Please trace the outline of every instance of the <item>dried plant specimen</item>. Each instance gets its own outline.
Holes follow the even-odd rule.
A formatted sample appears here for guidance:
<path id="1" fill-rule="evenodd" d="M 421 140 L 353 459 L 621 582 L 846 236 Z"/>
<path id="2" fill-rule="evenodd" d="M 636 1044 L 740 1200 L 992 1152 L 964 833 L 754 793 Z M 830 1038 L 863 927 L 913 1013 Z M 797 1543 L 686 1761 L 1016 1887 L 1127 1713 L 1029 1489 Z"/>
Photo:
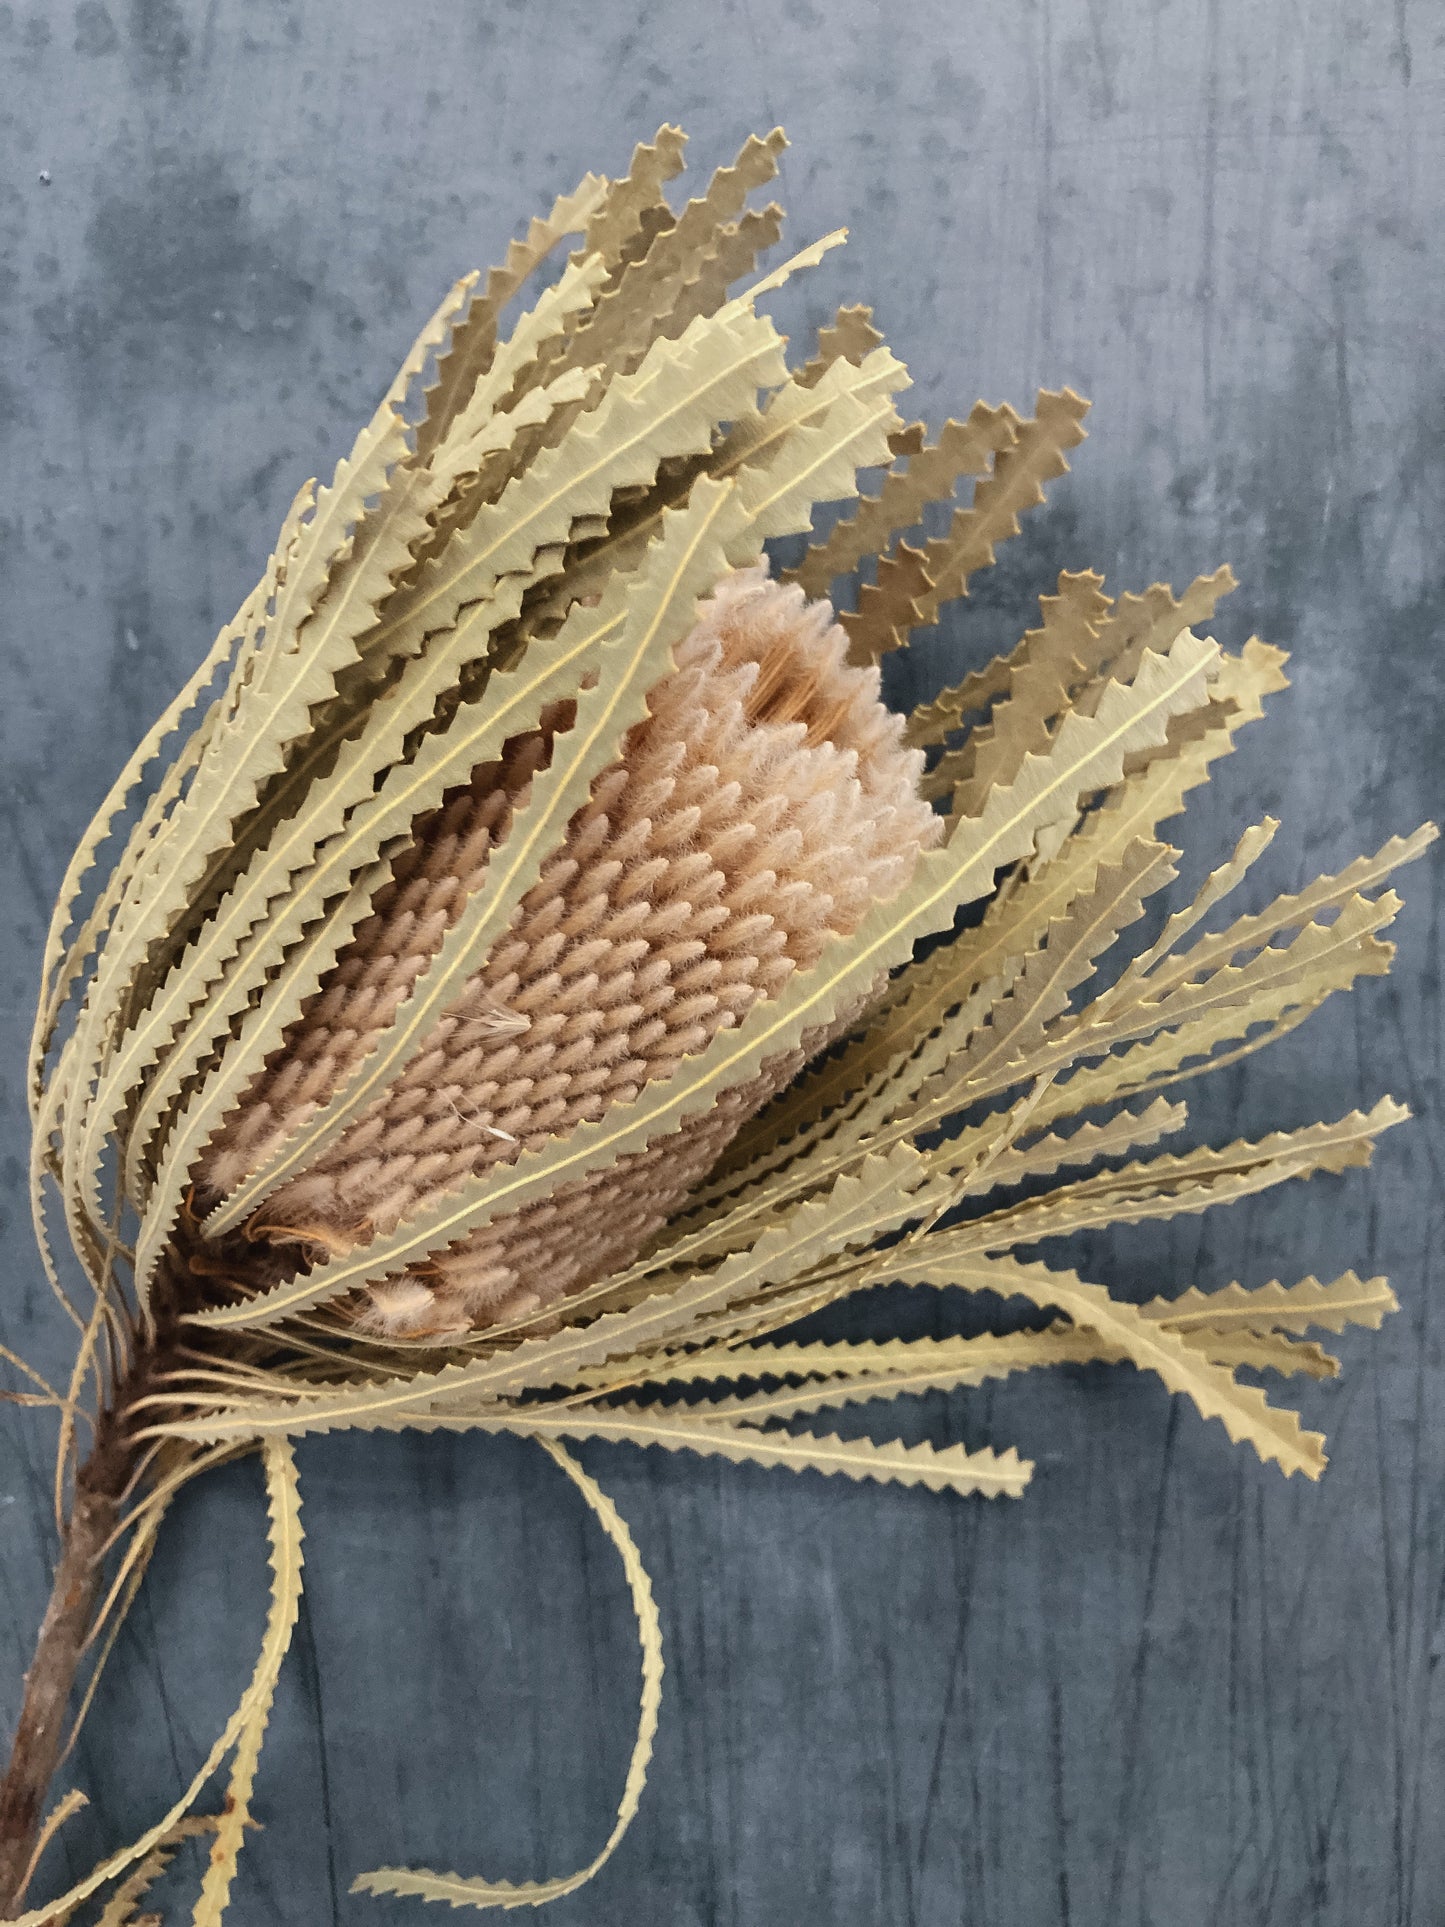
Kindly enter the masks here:
<path id="1" fill-rule="evenodd" d="M 48 1272 L 80 1338 L 71 1385 L 22 1395 L 58 1411 L 59 1567 L 0 1801 L 0 1906 L 31 1923 L 64 1919 L 113 1884 L 105 1918 L 124 1922 L 183 1838 L 211 1838 L 195 1921 L 222 1917 L 302 1577 L 295 1437 L 365 1426 L 506 1431 L 536 1440 L 576 1484 L 623 1557 L 642 1636 L 642 1716 L 615 1829 L 588 1868 L 527 1887 L 471 1875 L 381 1868 L 359 1886 L 482 1907 L 544 1902 L 593 1876 L 637 1811 L 662 1687 L 659 1617 L 628 1529 L 568 1446 L 605 1439 L 966 1494 L 1017 1496 L 1032 1470 L 1016 1453 L 847 1439 L 782 1421 L 1076 1359 L 1145 1367 L 1285 1473 L 1320 1474 L 1324 1441 L 1236 1374 L 1240 1366 L 1321 1377 L 1338 1366 L 1306 1333 L 1375 1325 L 1395 1303 L 1384 1280 L 1273 1281 L 1133 1305 L 1033 1253 L 1071 1230 L 1183 1213 L 1366 1160 L 1397 1104 L 1251 1143 L 1142 1156 L 1186 1121 L 1173 1087 L 1294 1029 L 1335 991 L 1389 967 L 1390 873 L 1431 841 L 1430 825 L 1261 910 L 1214 918 L 1276 832 L 1268 819 L 1123 963 L 1118 946 L 1177 872 L 1161 832 L 1283 681 L 1283 655 L 1257 640 L 1232 655 L 1202 634 L 1230 575 L 1110 599 L 1094 574 L 1063 574 L 1019 646 L 902 719 L 880 702 L 878 662 L 969 587 L 1082 438 L 1083 401 L 1045 390 L 1030 418 L 982 403 L 933 437 L 895 412 L 907 376 L 861 308 L 844 308 L 799 365 L 759 303 L 841 237 L 831 236 L 729 299 L 779 233 L 779 211 L 746 203 L 774 174 L 781 134 L 753 141 L 677 214 L 663 196 L 683 143 L 666 127 L 619 181 L 590 177 L 533 224 L 479 291 L 471 276 L 449 294 L 329 486 L 300 491 L 260 584 L 118 780 L 67 873 L 46 954 L 32 1069 L 34 1215 Z M 41 1819 L 82 1654 L 106 1654 L 176 1491 L 213 1464 L 255 1450 L 269 1488 L 273 1603 L 253 1681 L 184 1799 L 63 1897 L 23 1912 L 40 1850 L 69 1807 Z M 791 1330 L 811 1311 L 895 1282 L 1023 1299 L 1054 1317 L 1045 1327 L 966 1339 L 811 1343 Z M 504 333 L 512 297 L 570 239 L 562 268 Z M 774 577 L 764 544 L 823 527 L 796 567 Z M 229 1760 L 225 1802 L 210 1819 L 193 1811 Z"/>

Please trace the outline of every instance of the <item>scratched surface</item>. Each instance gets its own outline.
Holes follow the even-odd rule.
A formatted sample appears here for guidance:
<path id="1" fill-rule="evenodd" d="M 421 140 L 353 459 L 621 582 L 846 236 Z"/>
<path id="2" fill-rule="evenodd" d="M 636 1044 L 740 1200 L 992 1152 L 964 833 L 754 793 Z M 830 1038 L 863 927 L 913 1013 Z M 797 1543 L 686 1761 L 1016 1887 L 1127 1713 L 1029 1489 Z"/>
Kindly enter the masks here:
<path id="1" fill-rule="evenodd" d="M 1217 626 L 1226 643 L 1257 630 L 1293 651 L 1296 688 L 1227 768 L 1190 832 L 1193 876 L 1266 809 L 1285 819 L 1262 882 L 1287 888 L 1439 810 L 1445 509 L 1444 15 L 1419 0 L 1064 0 L 1026 6 L 673 0 L 635 8 L 372 0 L 19 0 L 1 7 L 0 546 L 4 572 L 0 1106 L 6 1263 L 0 1334 L 59 1371 L 64 1349 L 23 1210 L 23 1047 L 45 913 L 70 846 L 125 753 L 249 585 L 297 481 L 335 461 L 441 288 L 589 166 L 615 170 L 664 117 L 689 127 L 699 168 L 779 120 L 794 138 L 783 187 L 797 237 L 850 223 L 852 247 L 778 308 L 801 333 L 840 300 L 871 296 L 931 416 L 1068 382 L 1094 398 L 1093 437 L 1007 564 L 924 645 L 909 696 L 1020 631 L 1061 567 L 1101 566 L 1116 589 L 1233 563 L 1243 584 Z M 1404 1307 L 1379 1336 L 1348 1335 L 1343 1380 L 1302 1395 L 1334 1458 L 1321 1487 L 1288 1484 L 1135 1374 L 1098 1368 L 915 1405 L 907 1436 L 1018 1445 L 1039 1462 L 1028 1496 L 991 1505 L 594 1448 L 583 1455 L 631 1521 L 660 1596 L 670 1670 L 651 1790 L 605 1876 L 552 1914 L 567 1923 L 1140 1927 L 1429 1927 L 1445 1919 L 1445 1712 L 1436 1680 L 1445 1579 L 1445 1384 L 1437 1287 L 1440 1220 L 1439 868 L 1409 874 L 1397 975 L 1324 1012 L 1285 1046 L 1198 1090 L 1189 1127 L 1199 1142 L 1337 1115 L 1390 1089 L 1424 1120 L 1387 1138 L 1374 1167 L 1180 1224 L 1100 1236 L 1080 1254 L 1090 1273 L 1132 1293 L 1341 1270 L 1389 1271 Z M 348 1897 L 356 1871 L 397 1859 L 526 1879 L 571 1870 L 606 1836 L 632 1733 L 636 1646 L 617 1562 L 552 1467 L 514 1442 L 336 1438 L 303 1447 L 310 1584 L 279 1696 L 234 1916 L 248 1927 L 420 1919 L 417 1904 Z M 153 1820 L 202 1757 L 249 1669 L 262 1613 L 260 1502 L 253 1468 L 196 1488 L 174 1518 L 74 1765 L 92 1801 L 46 1863 L 56 1883 Z M 47 1422 L 0 1410 L 0 1708 L 7 1730 L 47 1580 Z"/>

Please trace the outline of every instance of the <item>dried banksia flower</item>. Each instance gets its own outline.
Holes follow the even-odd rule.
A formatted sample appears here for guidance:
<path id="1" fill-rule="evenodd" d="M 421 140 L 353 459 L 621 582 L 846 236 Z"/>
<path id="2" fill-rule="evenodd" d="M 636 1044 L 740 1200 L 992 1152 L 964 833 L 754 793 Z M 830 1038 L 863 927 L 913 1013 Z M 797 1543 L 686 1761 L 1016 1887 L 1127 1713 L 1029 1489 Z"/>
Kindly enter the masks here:
<path id="1" fill-rule="evenodd" d="M 611 766 L 601 773 L 497 945 L 431 1030 L 420 1053 L 300 1175 L 271 1193 L 246 1230 L 274 1245 L 343 1252 L 397 1226 L 459 1184 L 629 1102 L 818 960 L 829 938 L 851 935 L 873 903 L 894 897 L 943 826 L 917 791 L 924 755 L 902 744 L 902 721 L 879 702 L 877 669 L 852 667 L 830 609 L 751 570 L 726 579 L 709 599 Z M 467 898 L 486 887 L 487 862 L 566 717 L 518 738 L 416 827 L 374 907 L 283 1046 L 195 1167 L 202 1203 L 218 1202 L 319 1107 L 418 978 Z M 363 1329 L 412 1336 L 462 1332 L 531 1311 L 629 1261 L 709 1169 L 741 1124 L 858 1012 L 845 1009 L 655 1145 L 617 1160 L 367 1290 L 354 1310 Z"/>
<path id="2" fill-rule="evenodd" d="M 838 1438 L 771 1422 L 1084 1358 L 1145 1367 L 1286 1473 L 1320 1474 L 1324 1442 L 1235 1371 L 1333 1372 L 1305 1331 L 1377 1324 L 1394 1301 L 1383 1279 L 1268 1281 L 1136 1306 L 1029 1252 L 1055 1234 L 1188 1211 L 1365 1160 L 1396 1104 L 1252 1143 L 1139 1156 L 1186 1121 L 1173 1087 L 1293 1029 L 1337 991 L 1389 967 L 1390 871 L 1429 843 L 1427 828 L 1219 928 L 1210 920 L 1275 834 L 1268 819 L 1121 965 L 1116 945 L 1176 873 L 1160 832 L 1283 680 L 1283 655 L 1255 640 L 1233 655 L 1202 635 L 1230 574 L 1108 598 L 1097 575 L 1065 572 L 1018 646 L 900 719 L 880 702 L 878 663 L 985 569 L 1083 436 L 1080 398 L 1044 390 L 1030 419 L 983 402 L 933 436 L 894 410 L 908 377 L 860 308 L 843 308 L 799 364 L 758 303 L 842 237 L 834 235 L 729 299 L 778 235 L 778 210 L 745 205 L 774 172 L 781 134 L 754 141 L 678 214 L 661 191 L 681 163 L 681 135 L 666 127 L 617 182 L 591 176 L 531 226 L 479 293 L 470 275 L 449 294 L 329 486 L 298 493 L 262 581 L 118 780 L 68 870 L 47 947 L 32 1066 L 34 1212 L 48 1274 L 81 1330 L 72 1390 L 28 1394 L 61 1416 L 55 1480 L 63 1548 L 0 1800 L 0 1904 L 23 1908 L 78 1661 L 114 1634 L 174 1493 L 219 1460 L 258 1449 L 269 1489 L 273 1605 L 253 1683 L 189 1790 L 145 1835 L 25 1921 L 41 1927 L 119 1880 L 107 1917 L 125 1918 L 183 1837 L 212 1836 L 196 1921 L 218 1922 L 229 1894 L 274 1685 L 298 1611 L 301 1537 L 292 1438 L 335 1428 L 483 1429 L 534 1438 L 576 1485 L 621 1553 L 640 1625 L 643 1689 L 638 1738 L 613 1833 L 587 1869 L 536 1885 L 385 1868 L 358 1885 L 482 1907 L 545 1901 L 594 1875 L 638 1809 L 663 1671 L 657 1612 L 627 1526 L 562 1441 L 613 1440 L 963 1493 L 1018 1495 L 1032 1470 L 1016 1453 Z M 893 1282 L 1027 1300 L 1055 1322 L 981 1337 L 829 1344 L 791 1334 L 804 1315 Z M 502 310 L 568 236 L 574 252 L 503 339 Z M 71 1306 L 51 1246 L 56 1203 L 88 1296 Z M 779 573 L 765 543 L 805 533 L 811 545 Z M 193 1811 L 229 1758 L 227 1794 L 213 1817 Z"/>

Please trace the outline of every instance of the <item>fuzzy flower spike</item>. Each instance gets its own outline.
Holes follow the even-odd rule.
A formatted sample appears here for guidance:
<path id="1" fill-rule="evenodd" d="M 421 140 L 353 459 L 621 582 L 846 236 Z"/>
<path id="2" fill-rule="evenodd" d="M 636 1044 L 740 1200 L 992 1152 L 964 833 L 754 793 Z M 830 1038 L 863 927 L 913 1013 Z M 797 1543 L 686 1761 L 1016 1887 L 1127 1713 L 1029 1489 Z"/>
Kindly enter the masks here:
<path id="1" fill-rule="evenodd" d="M 62 1550 L 0 1797 L 0 1913 L 43 1927 L 114 1885 L 105 1918 L 127 1918 L 182 1839 L 211 1838 L 195 1921 L 220 1922 L 248 1820 L 263 1731 L 301 1596 L 296 1437 L 345 1428 L 475 1429 L 533 1438 L 579 1490 L 622 1557 L 641 1634 L 643 1694 L 635 1749 L 613 1829 L 588 1867 L 528 1886 L 471 1874 L 380 1868 L 357 1886 L 487 1909 L 566 1894 L 599 1871 L 639 1807 L 662 1685 L 661 1631 L 647 1576 L 624 1521 L 569 1448 L 595 1439 L 958 1493 L 1016 1497 L 1033 1469 L 1015 1453 L 828 1435 L 817 1413 L 1074 1360 L 1134 1363 L 1288 1474 L 1320 1475 L 1324 1441 L 1236 1371 L 1334 1372 L 1307 1329 L 1377 1324 L 1395 1302 L 1384 1279 L 1265 1281 L 1136 1306 L 1036 1254 L 1062 1233 L 1183 1212 L 1366 1161 L 1397 1104 L 1248 1143 L 1146 1154 L 1187 1120 L 1177 1083 L 1257 1049 L 1390 960 L 1388 873 L 1429 843 L 1430 825 L 1229 923 L 1214 916 L 1275 835 L 1267 819 L 1122 962 L 1120 940 L 1173 879 L 1178 853 L 1158 835 L 1283 680 L 1281 653 L 1256 640 L 1231 655 L 1203 634 L 1230 573 L 1110 599 L 1093 573 L 1064 573 L 1018 646 L 899 718 L 880 702 L 878 662 L 965 592 L 1083 437 L 1081 399 L 1042 390 L 1031 418 L 983 402 L 933 435 L 894 409 L 908 378 L 861 307 L 845 307 L 794 362 L 760 302 L 843 237 L 831 236 L 729 299 L 779 233 L 780 210 L 747 203 L 775 172 L 782 134 L 753 140 L 677 213 L 662 188 L 681 169 L 682 135 L 665 127 L 617 181 L 589 176 L 513 243 L 501 267 L 452 289 L 329 485 L 300 489 L 260 583 L 117 780 L 66 873 L 47 946 L 31 1067 L 34 1214 L 48 1276 L 79 1332 L 71 1390 L 24 1394 L 59 1414 L 55 1491 Z M 62 1896 L 25 1911 L 41 1848 L 75 1801 L 41 1822 L 82 1657 L 107 1653 L 174 1494 L 214 1463 L 255 1451 L 267 1485 L 274 1599 L 252 1685 L 183 1798 Z M 1052 1322 L 964 1338 L 832 1344 L 794 1335 L 803 1316 L 892 1283 L 1027 1302 Z M 506 332 L 513 297 L 568 238 L 574 251 Z M 803 534 L 810 544 L 777 574 L 764 544 Z"/>

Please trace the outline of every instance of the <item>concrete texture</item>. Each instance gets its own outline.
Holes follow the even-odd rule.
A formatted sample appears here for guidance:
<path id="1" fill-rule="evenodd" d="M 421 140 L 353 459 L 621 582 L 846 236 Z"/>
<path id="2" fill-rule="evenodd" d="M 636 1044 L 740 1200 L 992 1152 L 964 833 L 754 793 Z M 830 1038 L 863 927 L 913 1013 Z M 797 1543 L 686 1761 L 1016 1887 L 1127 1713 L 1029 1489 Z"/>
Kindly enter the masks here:
<path id="1" fill-rule="evenodd" d="M 615 172 L 664 117 L 687 125 L 699 169 L 779 120 L 794 139 L 783 182 L 796 238 L 850 223 L 851 248 L 778 305 L 801 333 L 844 298 L 871 298 L 930 415 L 1067 381 L 1095 399 L 1092 441 L 996 575 L 921 648 L 916 689 L 1021 631 L 1060 567 L 1101 566 L 1116 589 L 1233 563 L 1243 583 L 1217 625 L 1228 643 L 1257 630 L 1294 651 L 1295 684 L 1192 815 L 1190 875 L 1266 809 L 1285 819 L 1261 883 L 1286 888 L 1439 810 L 1445 303 L 1445 13 L 1419 0 L 989 0 L 502 5 L 446 0 L 20 0 L 0 7 L 0 555 L 3 559 L 0 1001 L 5 1253 L 0 1337 L 58 1366 L 65 1349 L 23 1211 L 23 1052 L 46 911 L 71 844 L 132 743 L 248 587 L 297 481 L 335 461 L 439 291 L 590 165 Z M 1435 1675 L 1445 1636 L 1445 1375 L 1440 1308 L 1439 867 L 1409 874 L 1398 970 L 1194 1097 L 1197 1142 L 1337 1114 L 1391 1089 L 1422 1116 L 1388 1138 L 1373 1168 L 1181 1223 L 1089 1240 L 1089 1270 L 1134 1293 L 1342 1269 L 1388 1270 L 1404 1306 L 1380 1335 L 1344 1338 L 1345 1379 L 1302 1395 L 1334 1458 L 1319 1489 L 1286 1482 L 1133 1373 L 1094 1369 L 919 1404 L 911 1436 L 1018 1444 L 1040 1462 L 1025 1500 L 991 1505 L 594 1448 L 583 1455 L 630 1519 L 659 1591 L 670 1667 L 652 1783 L 633 1831 L 599 1882 L 552 1911 L 556 1923 L 967 1927 L 1396 1927 L 1445 1921 L 1445 1716 Z M 581 1863 L 605 1837 L 631 1737 L 637 1665 L 618 1565 L 552 1466 L 512 1441 L 338 1438 L 304 1446 L 309 1590 L 272 1724 L 234 1915 L 246 1927 L 419 1920 L 418 1904 L 347 1897 L 355 1872 L 389 1859 L 533 1878 Z M 250 1667 L 263 1603 L 258 1479 L 244 1466 L 193 1489 L 167 1533 L 75 1763 L 91 1801 L 47 1863 L 56 1882 L 151 1821 L 203 1755 Z M 0 1409 L 0 1716 L 8 1726 L 47 1580 L 49 1422 Z"/>

